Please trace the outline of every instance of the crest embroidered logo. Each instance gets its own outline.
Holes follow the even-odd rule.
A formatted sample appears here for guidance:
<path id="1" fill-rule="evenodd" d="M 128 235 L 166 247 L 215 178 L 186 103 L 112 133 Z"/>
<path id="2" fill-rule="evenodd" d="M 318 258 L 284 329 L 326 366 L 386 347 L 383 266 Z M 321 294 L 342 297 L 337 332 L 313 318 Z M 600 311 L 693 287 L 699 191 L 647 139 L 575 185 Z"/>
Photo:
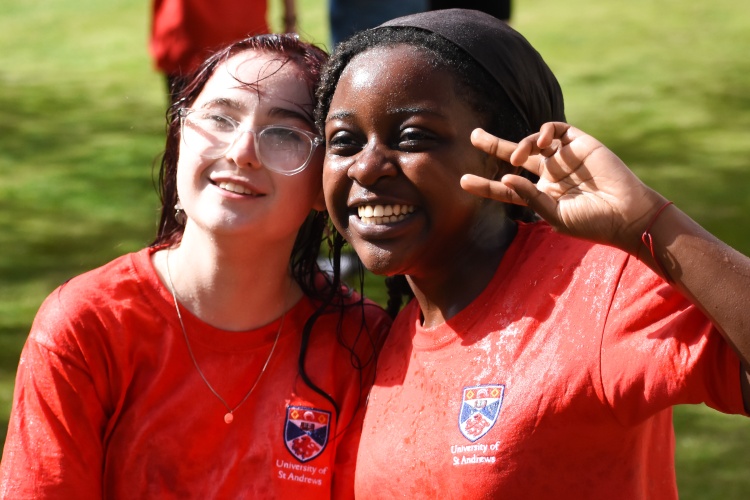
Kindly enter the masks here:
<path id="1" fill-rule="evenodd" d="M 463 389 L 463 396 L 459 418 L 459 427 L 461 432 L 469 441 L 474 442 L 486 434 L 494 425 L 497 420 L 503 399 L 504 391 L 504 385 L 484 385 L 482 386 L 468 387 Z"/>
<path id="2" fill-rule="evenodd" d="M 296 459 L 303 463 L 313 459 L 323 451 L 328 443 L 330 418 L 331 412 L 312 408 L 296 406 L 288 406 L 287 411 L 284 438 L 287 449 Z"/>

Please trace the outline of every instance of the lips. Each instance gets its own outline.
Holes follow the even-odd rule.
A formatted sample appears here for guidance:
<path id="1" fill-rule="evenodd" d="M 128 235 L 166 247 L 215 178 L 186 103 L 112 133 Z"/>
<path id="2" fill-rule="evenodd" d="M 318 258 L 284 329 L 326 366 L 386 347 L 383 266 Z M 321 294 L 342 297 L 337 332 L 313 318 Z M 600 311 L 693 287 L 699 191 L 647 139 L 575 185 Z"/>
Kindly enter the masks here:
<path id="1" fill-rule="evenodd" d="M 409 214 L 413 213 L 416 208 L 412 205 L 397 205 L 363 205 L 357 207 L 358 215 L 364 225 L 371 225 L 391 223 L 401 221 Z"/>

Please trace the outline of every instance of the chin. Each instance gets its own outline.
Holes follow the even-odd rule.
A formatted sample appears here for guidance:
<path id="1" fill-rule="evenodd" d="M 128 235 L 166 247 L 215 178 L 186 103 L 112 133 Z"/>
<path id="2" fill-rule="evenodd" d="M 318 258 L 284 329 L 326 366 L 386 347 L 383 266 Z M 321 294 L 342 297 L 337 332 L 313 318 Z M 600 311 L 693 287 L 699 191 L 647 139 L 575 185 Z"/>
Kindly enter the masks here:
<path id="1" fill-rule="evenodd" d="M 352 245 L 366 269 L 376 275 L 385 276 L 390 276 L 402 274 L 406 274 L 406 271 L 400 259 L 396 259 L 394 253 L 390 250 L 367 243 L 360 242 L 358 245 Z"/>

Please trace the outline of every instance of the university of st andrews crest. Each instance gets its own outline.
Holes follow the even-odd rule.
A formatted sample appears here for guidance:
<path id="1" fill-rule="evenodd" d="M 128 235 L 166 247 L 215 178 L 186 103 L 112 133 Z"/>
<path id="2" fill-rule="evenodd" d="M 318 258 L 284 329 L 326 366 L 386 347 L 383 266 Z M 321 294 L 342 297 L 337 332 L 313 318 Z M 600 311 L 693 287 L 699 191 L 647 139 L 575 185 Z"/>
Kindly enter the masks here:
<path id="1" fill-rule="evenodd" d="M 469 441 L 474 442 L 486 434 L 493 426 L 497 420 L 502 404 L 504 392 L 504 385 L 483 385 L 464 388 L 462 402 L 459 417 L 459 428 L 461 432 Z"/>
<path id="2" fill-rule="evenodd" d="M 313 459 L 324 450 L 328 442 L 331 412 L 312 408 L 296 406 L 288 406 L 287 411 L 284 436 L 286 448 L 296 459 L 303 463 Z"/>

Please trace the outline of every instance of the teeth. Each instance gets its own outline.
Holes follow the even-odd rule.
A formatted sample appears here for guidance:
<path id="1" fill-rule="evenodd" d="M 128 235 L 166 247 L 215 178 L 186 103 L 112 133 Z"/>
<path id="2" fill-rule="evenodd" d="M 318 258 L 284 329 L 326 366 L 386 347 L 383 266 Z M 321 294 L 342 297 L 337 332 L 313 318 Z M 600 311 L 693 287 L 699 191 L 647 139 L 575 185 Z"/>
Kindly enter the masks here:
<path id="1" fill-rule="evenodd" d="M 254 194 L 253 191 L 249 190 L 244 187 L 240 185 L 229 182 L 220 182 L 218 185 L 221 189 L 232 192 L 240 194 Z"/>
<path id="2" fill-rule="evenodd" d="M 411 205 L 374 205 L 358 206 L 358 214 L 360 218 L 365 225 L 374 225 L 401 221 L 409 214 L 414 212 L 415 208 Z"/>

